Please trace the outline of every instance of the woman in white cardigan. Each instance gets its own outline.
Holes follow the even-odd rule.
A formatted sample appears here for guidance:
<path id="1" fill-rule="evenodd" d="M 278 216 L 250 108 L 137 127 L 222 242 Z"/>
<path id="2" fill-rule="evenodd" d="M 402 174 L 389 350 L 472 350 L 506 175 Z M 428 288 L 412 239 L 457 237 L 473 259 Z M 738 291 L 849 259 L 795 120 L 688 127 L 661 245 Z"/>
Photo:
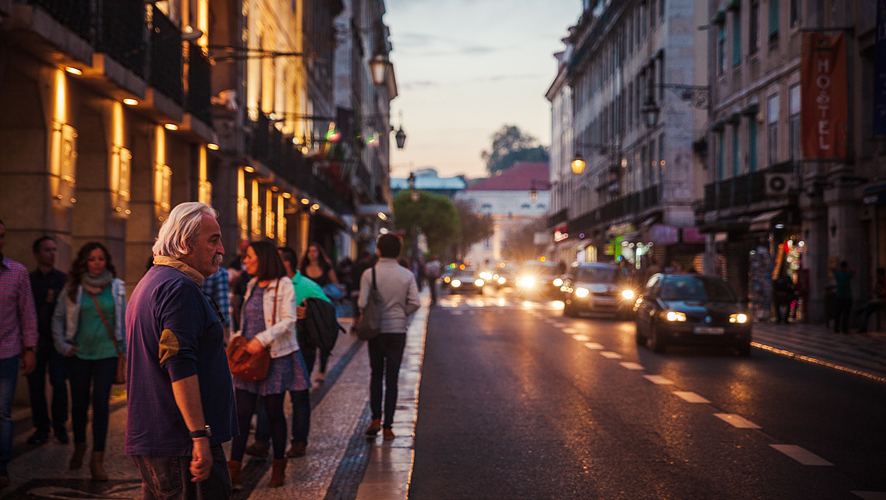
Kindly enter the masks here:
<path id="1" fill-rule="evenodd" d="M 261 395 L 270 423 L 274 458 L 269 487 L 278 487 L 283 484 L 286 464 L 285 449 L 287 438 L 286 420 L 284 406 L 286 392 L 310 388 L 309 378 L 295 335 L 296 309 L 294 289 L 275 246 L 266 240 L 249 243 L 244 259 L 245 270 L 254 277 L 248 284 L 242 307 L 240 331 L 234 332 L 231 337 L 242 336 L 248 340 L 247 349 L 251 355 L 258 353 L 263 349 L 270 349 L 271 361 L 267 377 L 263 380 L 249 382 L 234 378 L 240 436 L 233 439 L 229 464 L 234 489 L 242 486 L 241 465 L 257 398 Z"/>
<path id="2" fill-rule="evenodd" d="M 118 356 L 124 356 L 125 342 L 125 295 L 124 282 L 117 278 L 110 254 L 100 242 L 88 242 L 80 249 L 68 274 L 68 283 L 59 297 L 53 314 L 52 329 L 55 347 L 67 360 L 68 377 L 71 391 L 71 413 L 75 450 L 68 464 L 71 470 L 80 469 L 86 450 L 86 429 L 90 403 L 92 407 L 93 452 L 90 467 L 93 480 L 107 481 L 108 477 L 103 468 L 103 458 L 108 430 L 110 393 L 116 373 Z"/>

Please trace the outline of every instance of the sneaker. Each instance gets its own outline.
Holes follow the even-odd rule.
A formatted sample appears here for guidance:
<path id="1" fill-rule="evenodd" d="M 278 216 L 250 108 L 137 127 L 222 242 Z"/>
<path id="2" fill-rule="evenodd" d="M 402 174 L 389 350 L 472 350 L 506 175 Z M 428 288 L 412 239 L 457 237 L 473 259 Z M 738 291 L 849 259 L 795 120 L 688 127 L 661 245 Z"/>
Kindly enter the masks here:
<path id="1" fill-rule="evenodd" d="M 293 442 L 289 449 L 287 450 L 286 455 L 287 458 L 295 458 L 302 457 L 306 455 L 306 443 L 301 441 L 296 441 L 298 442 Z"/>
<path id="2" fill-rule="evenodd" d="M 253 456 L 260 457 L 268 457 L 269 448 L 268 444 L 257 441 L 254 441 L 253 443 L 245 448 L 245 453 Z"/>
<path id="3" fill-rule="evenodd" d="M 390 441 L 394 439 L 395 437 L 394 433 L 393 433 L 392 429 L 387 429 L 387 428 L 383 430 L 383 440 L 386 441 Z"/>
<path id="4" fill-rule="evenodd" d="M 373 419 L 370 424 L 365 431 L 365 434 L 369 436 L 376 436 L 381 429 L 381 419 Z"/>
<path id="5" fill-rule="evenodd" d="M 36 430 L 32 436 L 27 439 L 27 443 L 35 445 L 39 445 L 48 442 L 49 436 L 48 431 Z"/>

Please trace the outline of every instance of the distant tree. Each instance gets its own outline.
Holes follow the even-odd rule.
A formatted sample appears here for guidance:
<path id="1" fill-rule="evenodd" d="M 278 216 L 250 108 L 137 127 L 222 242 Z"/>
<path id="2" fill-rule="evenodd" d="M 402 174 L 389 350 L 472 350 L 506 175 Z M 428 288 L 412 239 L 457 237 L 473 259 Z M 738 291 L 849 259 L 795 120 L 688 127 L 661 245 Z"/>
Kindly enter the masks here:
<path id="1" fill-rule="evenodd" d="M 462 200 L 454 202 L 456 210 L 459 216 L 459 226 L 460 232 L 458 240 L 459 248 L 455 255 L 457 256 L 462 255 L 474 244 L 492 236 L 494 231 L 494 228 L 491 215 L 487 214 L 479 214 L 475 212 L 471 204 Z"/>
<path id="2" fill-rule="evenodd" d="M 486 163 L 488 174 L 492 176 L 499 172 L 510 168 L 517 162 L 547 162 L 550 157 L 545 147 L 539 145 L 537 139 L 529 135 L 524 135 L 516 125 L 505 125 L 492 136 L 492 151 L 483 151 L 480 156 Z"/>
<path id="3" fill-rule="evenodd" d="M 427 238 L 428 252 L 433 255 L 447 256 L 452 254 L 452 240 L 459 235 L 459 215 L 453 203 L 448 197 L 418 190 L 419 199 L 412 202 L 411 191 L 405 190 L 397 194 L 393 200 L 393 209 L 396 228 L 404 231 L 405 235 L 403 249 L 403 254 L 408 255 L 413 244 L 414 235 L 412 229 L 417 229 Z"/>
<path id="4" fill-rule="evenodd" d="M 543 248 L 535 244 L 534 239 L 536 233 L 541 232 L 545 230 L 545 220 L 536 220 L 515 228 L 504 235 L 503 256 L 508 260 L 520 263 L 529 260 L 535 259 L 543 252 Z"/>

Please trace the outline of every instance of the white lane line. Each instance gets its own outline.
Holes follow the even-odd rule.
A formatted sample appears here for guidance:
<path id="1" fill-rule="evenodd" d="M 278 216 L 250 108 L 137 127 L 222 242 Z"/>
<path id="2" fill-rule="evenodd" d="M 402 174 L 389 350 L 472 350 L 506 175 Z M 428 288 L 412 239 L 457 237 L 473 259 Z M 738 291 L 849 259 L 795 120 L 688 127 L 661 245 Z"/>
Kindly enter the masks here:
<path id="1" fill-rule="evenodd" d="M 674 391 L 673 394 L 681 398 L 690 403 L 710 403 L 710 401 L 699 395 L 693 392 L 687 391 Z"/>
<path id="2" fill-rule="evenodd" d="M 629 370 L 643 370 L 644 368 L 643 366 L 637 363 L 633 362 L 623 362 L 619 364 Z"/>
<path id="3" fill-rule="evenodd" d="M 604 349 L 604 346 L 598 343 L 586 342 L 584 345 L 588 348 L 594 350 L 600 350 Z"/>
<path id="4" fill-rule="evenodd" d="M 587 335 L 576 334 L 572 336 L 576 341 L 583 342 L 587 342 L 591 339 Z"/>
<path id="5" fill-rule="evenodd" d="M 734 427 L 739 428 L 747 428 L 758 429 L 761 427 L 757 425 L 736 414 L 716 413 L 713 415 L 717 417 L 728 423 Z"/>
<path id="6" fill-rule="evenodd" d="M 795 445 L 780 445 L 772 444 L 770 446 L 804 465 L 817 466 L 833 466 L 833 464 L 803 448 Z"/>
<path id="7" fill-rule="evenodd" d="M 655 384 L 662 385 L 670 385 L 674 383 L 674 382 L 661 376 L 657 375 L 644 375 L 644 378 Z"/>
<path id="8" fill-rule="evenodd" d="M 563 328 L 567 326 L 566 324 L 559 322 L 553 322 L 552 325 L 558 328 Z M 566 331 L 565 328 L 564 331 Z"/>
<path id="9" fill-rule="evenodd" d="M 860 498 L 864 500 L 886 500 L 886 492 L 870 491 L 851 491 L 851 493 Z"/>
<path id="10" fill-rule="evenodd" d="M 618 353 L 609 351 L 604 351 L 599 354 L 609 359 L 618 359 L 623 358 L 621 357 L 623 356 Z"/>
<path id="11" fill-rule="evenodd" d="M 565 333 L 570 334 L 574 334 L 579 333 L 579 330 L 574 328 L 564 328 L 561 330 Z"/>
<path id="12" fill-rule="evenodd" d="M 455 315 L 462 315 L 463 311 L 459 310 L 453 310 L 455 311 L 451 311 L 450 314 Z"/>

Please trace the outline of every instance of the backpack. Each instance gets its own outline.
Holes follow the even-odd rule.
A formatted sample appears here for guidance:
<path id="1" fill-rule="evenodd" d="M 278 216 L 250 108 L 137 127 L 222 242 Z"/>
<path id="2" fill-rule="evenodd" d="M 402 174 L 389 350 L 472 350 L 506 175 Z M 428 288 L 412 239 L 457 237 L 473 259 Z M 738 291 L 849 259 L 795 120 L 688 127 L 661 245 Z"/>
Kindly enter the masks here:
<path id="1" fill-rule="evenodd" d="M 337 321 L 335 308 L 331 303 L 322 299 L 313 297 L 304 300 L 303 304 L 306 306 L 306 314 L 303 324 L 307 330 L 307 335 L 316 346 L 320 348 L 323 353 L 328 355 L 332 350 L 336 342 L 339 331 L 346 332 Z"/>

